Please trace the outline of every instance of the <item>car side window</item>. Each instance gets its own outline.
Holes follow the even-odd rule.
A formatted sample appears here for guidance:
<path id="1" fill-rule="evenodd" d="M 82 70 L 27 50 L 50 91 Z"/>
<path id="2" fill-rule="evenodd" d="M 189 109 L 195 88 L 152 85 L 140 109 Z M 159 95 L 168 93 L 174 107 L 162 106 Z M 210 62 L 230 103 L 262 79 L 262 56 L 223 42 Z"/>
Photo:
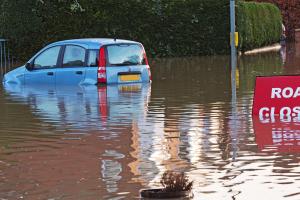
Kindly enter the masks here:
<path id="1" fill-rule="evenodd" d="M 63 67 L 80 67 L 84 66 L 85 60 L 85 54 L 86 52 L 84 48 L 77 46 L 71 45 L 67 45 L 69 46 L 66 46 L 63 59 Z"/>
<path id="2" fill-rule="evenodd" d="M 54 46 L 56 47 L 52 47 L 44 51 L 40 54 L 34 59 L 34 69 L 52 68 L 56 67 L 57 65 L 57 60 L 59 55 L 60 49 L 62 47 L 58 46 Z"/>
<path id="3" fill-rule="evenodd" d="M 91 67 L 96 67 L 98 66 L 99 52 L 98 50 L 91 50 L 89 51 L 88 62 L 88 66 Z"/>

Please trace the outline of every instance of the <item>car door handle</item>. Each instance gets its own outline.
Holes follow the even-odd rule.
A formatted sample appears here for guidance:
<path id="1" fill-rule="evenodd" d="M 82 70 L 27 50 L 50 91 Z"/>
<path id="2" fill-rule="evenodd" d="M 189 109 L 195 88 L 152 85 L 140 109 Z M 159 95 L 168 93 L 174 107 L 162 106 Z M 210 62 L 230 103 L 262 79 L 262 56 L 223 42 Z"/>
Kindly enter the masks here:
<path id="1" fill-rule="evenodd" d="M 84 73 L 81 71 L 76 71 L 76 74 L 82 75 Z"/>
<path id="2" fill-rule="evenodd" d="M 54 72 L 47 72 L 48 77 L 49 76 L 53 76 L 54 74 Z"/>

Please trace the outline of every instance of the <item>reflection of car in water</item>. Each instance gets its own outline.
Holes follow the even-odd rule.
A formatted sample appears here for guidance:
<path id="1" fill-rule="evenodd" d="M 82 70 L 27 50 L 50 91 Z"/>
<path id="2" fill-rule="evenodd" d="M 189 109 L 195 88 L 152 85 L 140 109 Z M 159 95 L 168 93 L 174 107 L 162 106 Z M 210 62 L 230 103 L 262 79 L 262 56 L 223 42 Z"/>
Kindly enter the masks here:
<path id="1" fill-rule="evenodd" d="M 35 114 L 44 121 L 53 123 L 57 125 L 69 128 L 83 129 L 88 127 L 91 130 L 103 129 L 105 127 L 103 122 L 108 125 L 111 122 L 122 121 L 123 124 L 130 123 L 134 120 L 137 120 L 145 115 L 147 108 L 150 95 L 150 84 L 140 84 L 113 85 L 101 86 L 90 85 L 86 86 L 66 86 L 44 85 L 29 86 L 17 84 L 5 84 L 4 87 L 12 100 L 26 103 L 32 108 L 34 116 Z"/>

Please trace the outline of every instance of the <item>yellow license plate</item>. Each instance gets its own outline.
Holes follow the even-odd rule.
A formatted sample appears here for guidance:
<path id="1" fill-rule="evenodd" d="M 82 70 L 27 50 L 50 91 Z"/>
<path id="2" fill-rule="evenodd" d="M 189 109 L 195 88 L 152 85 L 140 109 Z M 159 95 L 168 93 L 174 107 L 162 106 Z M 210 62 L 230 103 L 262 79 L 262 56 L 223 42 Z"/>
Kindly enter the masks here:
<path id="1" fill-rule="evenodd" d="M 129 75 L 120 75 L 120 80 L 123 81 L 139 81 L 140 79 L 140 74 L 131 74 Z"/>

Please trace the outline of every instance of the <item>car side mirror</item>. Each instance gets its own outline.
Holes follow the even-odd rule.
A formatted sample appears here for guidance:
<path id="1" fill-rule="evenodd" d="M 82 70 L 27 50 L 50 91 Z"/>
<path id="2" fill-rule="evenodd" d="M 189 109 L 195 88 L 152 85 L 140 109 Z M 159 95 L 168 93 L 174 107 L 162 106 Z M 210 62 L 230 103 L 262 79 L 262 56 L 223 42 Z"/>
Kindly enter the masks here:
<path id="1" fill-rule="evenodd" d="M 33 70 L 33 64 L 31 63 L 26 63 L 25 68 L 29 71 Z"/>

